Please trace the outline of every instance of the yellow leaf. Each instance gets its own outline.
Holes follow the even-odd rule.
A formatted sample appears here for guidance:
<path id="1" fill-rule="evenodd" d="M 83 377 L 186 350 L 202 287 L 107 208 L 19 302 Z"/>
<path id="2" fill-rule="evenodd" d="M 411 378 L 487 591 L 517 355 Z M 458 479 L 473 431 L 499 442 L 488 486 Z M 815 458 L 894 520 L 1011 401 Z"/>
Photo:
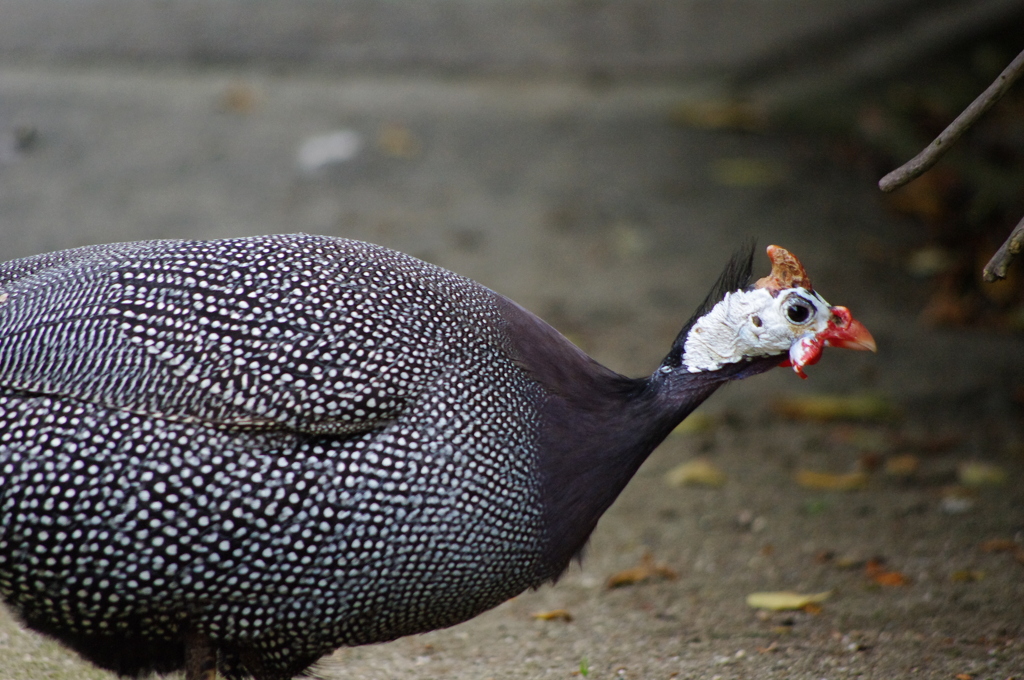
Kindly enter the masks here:
<path id="1" fill-rule="evenodd" d="M 963 583 L 981 581 L 984 577 L 984 572 L 979 570 L 958 570 L 953 572 L 950 576 L 951 581 Z"/>
<path id="2" fill-rule="evenodd" d="M 748 102 L 733 100 L 709 100 L 689 102 L 679 105 L 671 114 L 672 122 L 682 126 L 713 130 L 741 130 L 752 131 L 764 128 L 767 123 L 767 117 L 764 112 Z"/>
<path id="3" fill-rule="evenodd" d="M 548 611 L 535 613 L 531 616 L 535 619 L 544 621 L 559 620 L 566 622 L 571 622 L 573 618 L 570 612 L 565 609 L 556 609 Z"/>
<path id="4" fill-rule="evenodd" d="M 892 419 L 895 415 L 895 407 L 881 395 L 869 394 L 856 396 L 818 395 L 802 397 L 789 397 L 778 400 L 774 405 L 775 410 L 781 415 L 788 418 L 821 421 L 845 420 L 868 421 L 883 421 Z"/>
<path id="5" fill-rule="evenodd" d="M 740 158 L 724 158 L 716 160 L 712 167 L 712 176 L 716 183 L 724 186 L 735 187 L 758 187 L 775 185 L 781 183 L 786 177 L 786 168 L 778 162 L 753 158 Z"/>
<path id="6" fill-rule="evenodd" d="M 636 567 L 624 570 L 612 575 L 606 583 L 606 587 L 610 589 L 644 582 L 656 578 L 661 578 L 671 580 L 677 579 L 679 574 L 663 563 L 655 563 L 653 556 L 649 552 L 644 554 L 640 564 Z"/>
<path id="7" fill-rule="evenodd" d="M 959 466 L 957 472 L 960 483 L 969 487 L 996 486 L 1004 485 L 1008 480 L 1008 475 L 1003 468 L 994 464 L 977 461 L 963 463 Z"/>
<path id="8" fill-rule="evenodd" d="M 956 258 L 950 251 L 937 247 L 925 247 L 913 252 L 908 259 L 907 264 L 908 273 L 919 278 L 927 278 L 948 270 L 956 264 Z"/>
<path id="9" fill-rule="evenodd" d="M 831 591 L 812 594 L 803 594 L 790 591 L 775 591 L 773 592 L 758 592 L 749 594 L 746 599 L 748 606 L 758 609 L 777 611 L 802 609 L 810 605 L 817 605 L 830 597 Z"/>
<path id="10" fill-rule="evenodd" d="M 797 483 L 804 488 L 818 490 L 848 491 L 862 489 L 867 485 L 868 479 L 867 473 L 859 472 L 840 474 L 827 473 L 805 470 L 799 470 L 795 477 Z"/>
<path id="11" fill-rule="evenodd" d="M 727 479 L 723 472 L 707 459 L 698 458 L 676 466 L 665 475 L 665 480 L 670 486 L 679 487 L 691 485 L 712 487 L 716 488 L 724 485 Z"/>

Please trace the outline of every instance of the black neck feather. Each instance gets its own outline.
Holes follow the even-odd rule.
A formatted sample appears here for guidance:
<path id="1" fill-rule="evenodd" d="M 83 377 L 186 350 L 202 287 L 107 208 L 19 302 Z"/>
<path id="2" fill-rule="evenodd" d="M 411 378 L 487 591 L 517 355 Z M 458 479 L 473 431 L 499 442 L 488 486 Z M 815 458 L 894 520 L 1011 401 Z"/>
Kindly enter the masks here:
<path id="1" fill-rule="evenodd" d="M 647 379 L 608 382 L 602 391 L 589 393 L 586 399 L 551 398 L 542 406 L 543 423 L 539 445 L 543 501 L 547 518 L 548 544 L 546 554 L 551 579 L 557 578 L 582 550 L 601 516 L 611 505 L 645 460 L 675 427 L 718 388 L 727 382 L 764 372 L 778 365 L 777 356 L 728 365 L 716 371 L 694 373 L 678 370 L 668 373 L 659 372 Z"/>
<path id="2" fill-rule="evenodd" d="M 753 244 L 735 254 L 706 299 L 683 329 L 661 367 L 650 378 L 630 379 L 601 366 L 538 318 L 507 300 L 501 313 L 509 325 L 507 337 L 516 339 L 509 352 L 543 388 L 538 447 L 538 462 L 546 524 L 546 565 L 541 579 L 556 579 L 581 550 L 601 517 L 649 455 L 680 422 L 725 382 L 766 371 L 778 364 L 778 357 L 732 364 L 715 371 L 691 373 L 681 368 L 683 345 L 691 325 L 730 292 L 745 288 L 751 276 Z"/>
<path id="3" fill-rule="evenodd" d="M 748 286 L 752 272 L 755 245 L 753 240 L 735 251 L 706 298 L 683 327 L 674 342 L 672 348 L 666 357 L 662 365 L 673 369 L 681 366 L 684 345 L 687 335 L 698 319 L 706 314 L 729 293 L 743 289 Z"/>

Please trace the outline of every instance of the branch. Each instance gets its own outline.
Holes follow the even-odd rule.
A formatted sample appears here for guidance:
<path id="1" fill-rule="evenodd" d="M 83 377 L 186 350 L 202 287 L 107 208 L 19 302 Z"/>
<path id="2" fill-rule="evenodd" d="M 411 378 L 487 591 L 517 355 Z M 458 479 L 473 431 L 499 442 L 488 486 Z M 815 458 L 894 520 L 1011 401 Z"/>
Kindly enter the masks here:
<path id="1" fill-rule="evenodd" d="M 885 192 L 890 192 L 908 183 L 922 174 L 934 165 L 963 134 L 970 127 L 999 99 L 1024 72 L 1024 51 L 1022 51 L 1003 71 L 989 87 L 980 95 L 930 144 L 920 153 L 908 162 L 883 177 L 879 182 L 879 188 Z"/>
<path id="2" fill-rule="evenodd" d="M 1024 249 L 1024 219 L 1022 219 L 1013 230 L 1010 235 L 984 268 L 983 275 L 984 280 L 989 283 L 1005 278 L 1010 263 L 1014 257 Z"/>

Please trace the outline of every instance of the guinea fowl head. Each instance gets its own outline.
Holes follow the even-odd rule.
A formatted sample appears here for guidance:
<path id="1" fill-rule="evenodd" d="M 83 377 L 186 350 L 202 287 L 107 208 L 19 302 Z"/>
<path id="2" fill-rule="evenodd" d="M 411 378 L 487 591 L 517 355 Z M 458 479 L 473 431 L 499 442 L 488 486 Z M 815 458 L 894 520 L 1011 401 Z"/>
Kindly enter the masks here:
<path id="1" fill-rule="evenodd" d="M 542 428 L 541 459 L 544 504 L 548 521 L 548 557 L 554 579 L 582 549 L 602 513 L 608 508 L 645 459 L 670 431 L 723 383 L 765 372 L 776 366 L 788 366 L 805 379 L 804 368 L 817 362 L 826 346 L 875 351 L 874 338 L 844 307 L 832 306 L 817 293 L 799 260 L 780 246 L 769 246 L 767 251 L 773 265 L 770 274 L 749 285 L 754 249 L 733 257 L 700 308 L 686 324 L 659 368 L 648 378 L 631 380 L 592 363 L 582 372 L 589 377 L 566 387 L 555 385 L 555 397 L 546 404 L 546 427 Z M 556 374 L 566 376 L 564 368 Z"/>
<path id="2" fill-rule="evenodd" d="M 813 288 L 810 279 L 800 261 L 784 248 L 772 245 L 766 249 L 772 264 L 771 273 L 749 286 L 744 285 L 749 276 L 752 255 L 734 258 L 705 303 L 679 335 L 661 369 L 664 374 L 681 368 L 689 373 L 715 372 L 727 366 L 780 356 L 782 366 L 791 366 L 798 375 L 805 379 L 804 367 L 818 362 L 825 346 L 876 351 L 874 339 L 864 326 L 854 319 L 847 308 L 829 305 Z"/>

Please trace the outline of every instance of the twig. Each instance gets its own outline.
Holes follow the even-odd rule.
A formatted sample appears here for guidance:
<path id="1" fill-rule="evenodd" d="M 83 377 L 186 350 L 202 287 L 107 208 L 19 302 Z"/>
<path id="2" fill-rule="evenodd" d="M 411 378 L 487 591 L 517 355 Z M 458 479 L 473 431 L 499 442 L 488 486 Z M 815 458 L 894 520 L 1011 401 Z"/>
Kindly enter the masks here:
<path id="1" fill-rule="evenodd" d="M 879 188 L 885 192 L 890 192 L 908 183 L 932 167 L 962 135 L 971 126 L 997 101 L 1024 72 L 1024 51 L 1022 51 L 1003 71 L 989 87 L 980 95 L 930 144 L 922 152 L 906 163 L 883 177 L 879 182 Z"/>
<path id="2" fill-rule="evenodd" d="M 1015 255 L 1019 254 L 1024 247 L 1024 219 L 1021 219 L 1002 246 L 996 252 L 985 267 L 983 273 L 984 280 L 990 283 L 1005 278 L 1010 263 Z"/>
<path id="3" fill-rule="evenodd" d="M 969 128 L 990 108 L 995 104 L 1024 72 L 1024 50 L 1002 72 L 991 85 L 980 95 L 920 153 L 908 162 L 884 176 L 879 182 L 879 188 L 885 192 L 890 192 L 903 186 L 930 169 Z M 1005 277 L 1011 260 L 1024 249 L 1024 218 L 1013 229 L 1010 235 L 984 268 L 983 277 L 986 282 L 992 282 Z"/>

